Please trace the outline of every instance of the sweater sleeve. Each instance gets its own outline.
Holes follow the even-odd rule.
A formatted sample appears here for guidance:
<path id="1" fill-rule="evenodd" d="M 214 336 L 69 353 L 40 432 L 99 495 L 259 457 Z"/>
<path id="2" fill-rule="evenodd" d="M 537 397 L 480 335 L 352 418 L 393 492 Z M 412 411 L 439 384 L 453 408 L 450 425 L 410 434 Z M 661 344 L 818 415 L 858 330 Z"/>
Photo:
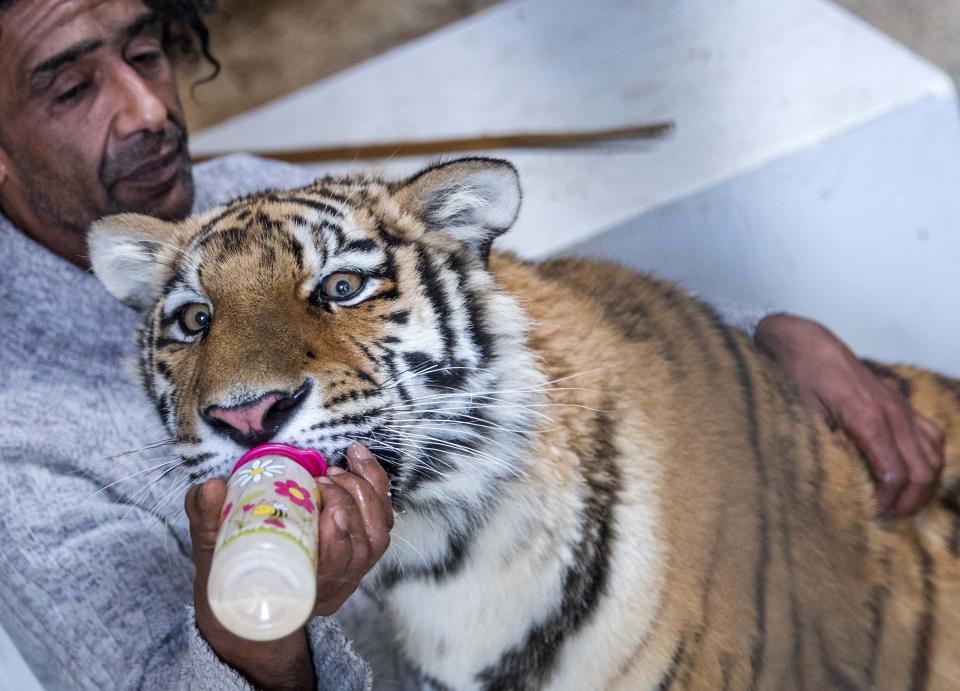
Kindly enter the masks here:
<path id="1" fill-rule="evenodd" d="M 778 310 L 747 305 L 729 300 L 700 296 L 700 299 L 704 300 L 712 306 L 726 324 L 740 330 L 752 338 L 759 322 L 768 316 L 781 312 Z"/>
<path id="2" fill-rule="evenodd" d="M 243 676 L 219 660 L 195 627 L 192 605 L 193 566 L 188 547 L 150 508 L 117 501 L 99 489 L 103 484 L 76 475 L 67 464 L 40 451 L 42 463 L 4 448 L 0 457 L 0 580 L 0 600 L 4 625 L 43 685 L 50 689 L 253 689 Z M 317 618 L 307 626 L 318 684 L 323 689 L 371 689 L 371 673 L 332 619 Z"/>

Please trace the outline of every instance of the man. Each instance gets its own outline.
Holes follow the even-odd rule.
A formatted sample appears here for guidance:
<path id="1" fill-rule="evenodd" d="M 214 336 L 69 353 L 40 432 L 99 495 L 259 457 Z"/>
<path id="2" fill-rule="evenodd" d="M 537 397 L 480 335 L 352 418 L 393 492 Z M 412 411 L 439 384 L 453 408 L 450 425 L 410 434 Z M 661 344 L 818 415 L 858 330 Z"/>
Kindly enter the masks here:
<path id="1" fill-rule="evenodd" d="M 164 507 L 187 489 L 189 476 L 164 449 L 170 444 L 138 389 L 119 373 L 118 362 L 138 317 L 108 297 L 86 270 L 85 230 L 94 218 L 117 211 L 137 211 L 174 219 L 257 188 L 302 184 L 307 172 L 246 157 L 209 163 L 192 176 L 183 120 L 170 63 L 171 44 L 193 33 L 205 51 L 206 39 L 197 4 L 182 0 L 0 0 L 0 211 L 0 251 L 4 258 L 2 318 L 5 336 L 0 355 L 0 522 L 5 536 L 0 551 L 0 619 L 44 683 L 55 688 L 177 687 L 218 688 L 357 688 L 369 684 L 368 671 L 329 615 L 358 627 L 357 597 L 341 606 L 379 556 L 390 517 L 365 529 L 364 504 L 386 500 L 384 473 L 361 446 L 350 451 L 351 472 L 335 475 L 322 488 L 319 616 L 303 630 L 277 643 L 251 643 L 229 636 L 211 617 L 205 595 L 205 582 L 224 486 L 218 479 L 186 491 L 185 517 Z M 760 322 L 755 339 L 789 370 L 804 396 L 859 441 L 879 482 L 881 509 L 891 517 L 916 511 L 930 495 L 943 462 L 939 431 L 876 381 L 841 343 L 816 323 L 777 314 Z M 360 529 L 341 531 L 333 517 L 340 510 Z M 378 654 L 375 647 L 359 639 L 365 653 Z"/>

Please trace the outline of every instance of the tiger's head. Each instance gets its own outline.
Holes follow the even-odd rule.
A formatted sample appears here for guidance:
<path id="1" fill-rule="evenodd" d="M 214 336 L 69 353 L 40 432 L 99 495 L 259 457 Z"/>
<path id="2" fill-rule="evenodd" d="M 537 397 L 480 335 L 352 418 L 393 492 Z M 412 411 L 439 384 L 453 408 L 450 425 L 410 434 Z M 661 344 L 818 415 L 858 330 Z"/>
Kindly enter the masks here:
<path id="1" fill-rule="evenodd" d="M 316 449 L 342 466 L 344 451 L 355 440 L 369 445 L 391 475 L 395 495 L 413 501 L 416 497 L 474 495 L 478 479 L 516 474 L 511 448 L 518 451 L 534 426 L 531 406 L 541 382 L 534 357 L 523 345 L 528 321 L 515 301 L 497 286 L 487 266 L 491 242 L 511 226 L 519 210 L 520 190 L 516 170 L 505 161 L 475 158 L 437 165 L 399 183 L 361 177 L 323 178 L 302 189 L 257 193 L 176 224 L 130 213 L 109 217 L 95 223 L 88 238 L 95 275 L 117 299 L 145 313 L 139 338 L 140 378 L 194 480 L 225 474 L 247 448 L 269 441 Z"/>

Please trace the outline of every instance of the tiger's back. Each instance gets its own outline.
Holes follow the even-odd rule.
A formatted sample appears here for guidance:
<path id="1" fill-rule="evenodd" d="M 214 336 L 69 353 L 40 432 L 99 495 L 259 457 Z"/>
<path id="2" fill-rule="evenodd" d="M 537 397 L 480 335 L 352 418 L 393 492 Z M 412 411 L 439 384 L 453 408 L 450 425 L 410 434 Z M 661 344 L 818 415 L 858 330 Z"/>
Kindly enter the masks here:
<path id="1" fill-rule="evenodd" d="M 958 625 L 960 621 L 960 517 L 951 496 L 938 497 L 917 519 L 888 523 L 876 521 L 874 490 L 855 447 L 801 403 L 783 372 L 738 332 L 723 324 L 711 310 L 670 284 L 607 264 L 564 258 L 536 267 L 538 277 L 571 294 L 563 300 L 577 315 L 576 299 L 593 304 L 601 315 L 606 339 L 617 340 L 609 362 L 636 359 L 605 380 L 579 386 L 601 390 L 619 407 L 608 431 L 632 427 L 623 408 L 642 411 L 640 429 L 654 427 L 662 441 L 658 456 L 665 592 L 654 623 L 629 657 L 617 684 L 625 688 L 850 688 L 953 688 L 960 677 Z M 943 429 L 947 438 L 944 487 L 960 477 L 960 384 L 918 369 L 873 365 L 876 373 Z M 566 358 L 581 350 L 593 361 L 591 346 L 568 346 Z M 658 678 L 651 676 L 657 660 L 670 660 Z M 634 459 L 619 454 L 625 477 Z"/>

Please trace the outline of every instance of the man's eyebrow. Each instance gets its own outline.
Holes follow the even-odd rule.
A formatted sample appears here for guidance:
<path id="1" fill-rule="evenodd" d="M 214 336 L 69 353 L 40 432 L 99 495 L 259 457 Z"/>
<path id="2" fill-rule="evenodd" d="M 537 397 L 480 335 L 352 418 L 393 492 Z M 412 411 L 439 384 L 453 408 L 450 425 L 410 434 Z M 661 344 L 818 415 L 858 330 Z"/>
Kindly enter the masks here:
<path id="1" fill-rule="evenodd" d="M 33 68 L 30 73 L 29 84 L 32 91 L 37 92 L 42 92 L 48 87 L 52 78 L 60 68 L 81 58 L 95 51 L 104 45 L 104 41 L 100 39 L 92 39 L 75 44 L 44 60 Z M 158 22 L 158 15 L 151 11 L 138 16 L 121 31 L 128 38 L 135 37 L 148 28 L 155 26 Z"/>
<path id="2" fill-rule="evenodd" d="M 31 70 L 29 81 L 31 90 L 37 92 L 45 90 L 54 74 L 64 65 L 74 62 L 80 58 L 102 47 L 103 43 L 102 39 L 91 39 L 76 44 L 44 60 Z"/>
<path id="3" fill-rule="evenodd" d="M 156 12 L 146 12 L 135 19 L 123 30 L 124 34 L 129 38 L 136 36 L 146 29 L 152 28 L 160 22 Z"/>

